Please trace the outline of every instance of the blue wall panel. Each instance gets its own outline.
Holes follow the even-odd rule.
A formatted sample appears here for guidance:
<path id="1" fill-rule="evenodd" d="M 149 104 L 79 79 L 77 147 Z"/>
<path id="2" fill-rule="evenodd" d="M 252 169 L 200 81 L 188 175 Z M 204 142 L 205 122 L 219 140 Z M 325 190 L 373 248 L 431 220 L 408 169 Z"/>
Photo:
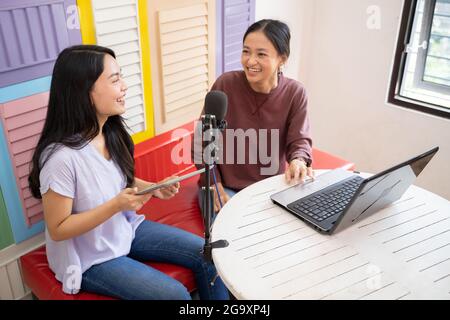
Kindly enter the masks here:
<path id="1" fill-rule="evenodd" d="M 0 88 L 0 103 L 4 103 L 6 102 L 15 100 L 26 97 L 36 94 L 46 92 L 50 90 L 51 76 L 48 76 L 41 78 L 16 84 L 6 87 Z"/>
<path id="2" fill-rule="evenodd" d="M 37 223 L 30 227 L 26 224 L 16 182 L 12 165 L 10 158 L 8 149 L 3 132 L 4 132 L 3 124 L 0 121 L 0 186 L 3 192 L 4 201 L 11 225 L 13 230 L 14 238 L 16 243 L 21 242 L 45 230 L 43 221 Z"/>

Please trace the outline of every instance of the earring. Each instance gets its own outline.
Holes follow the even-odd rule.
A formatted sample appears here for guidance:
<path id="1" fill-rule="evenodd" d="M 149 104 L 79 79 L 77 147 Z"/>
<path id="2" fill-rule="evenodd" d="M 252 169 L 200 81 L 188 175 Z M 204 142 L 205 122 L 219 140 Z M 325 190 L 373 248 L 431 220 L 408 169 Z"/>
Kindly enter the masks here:
<path id="1" fill-rule="evenodd" d="M 278 75 L 281 75 L 283 73 L 283 69 L 284 65 L 282 63 L 279 67 L 278 71 Z"/>

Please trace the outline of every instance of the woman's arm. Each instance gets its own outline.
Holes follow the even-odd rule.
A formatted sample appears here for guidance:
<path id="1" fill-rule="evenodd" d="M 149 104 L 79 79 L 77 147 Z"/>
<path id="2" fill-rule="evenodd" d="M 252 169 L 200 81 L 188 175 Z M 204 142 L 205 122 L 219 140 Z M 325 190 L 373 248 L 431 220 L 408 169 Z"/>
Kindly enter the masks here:
<path id="1" fill-rule="evenodd" d="M 301 159 L 307 163 L 311 161 L 312 153 L 312 139 L 310 129 L 310 123 L 308 113 L 308 102 L 306 93 L 304 89 L 299 90 L 299 91 L 295 97 L 294 101 L 288 116 L 286 143 L 286 159 L 289 163 L 295 159 Z"/>
<path id="2" fill-rule="evenodd" d="M 287 131 L 286 146 L 286 159 L 289 164 L 285 171 L 285 175 L 287 182 L 291 182 L 292 179 L 295 182 L 303 182 L 307 175 L 312 178 L 314 177 L 312 169 L 310 166 L 312 153 L 312 141 L 310 131 L 310 124 L 307 109 L 307 96 L 304 88 L 299 88 L 297 99 L 293 99 L 295 102 L 290 111 Z"/>
<path id="3" fill-rule="evenodd" d="M 308 167 L 306 162 L 302 159 L 293 159 L 289 164 L 285 171 L 285 176 L 287 183 L 291 183 L 292 180 L 294 183 L 303 182 L 306 177 L 307 176 L 314 179 L 314 172 L 312 168 L 313 167 Z"/>
<path id="4" fill-rule="evenodd" d="M 50 237 L 55 241 L 63 241 L 83 234 L 93 229 L 110 218 L 115 214 L 121 211 L 132 210 L 139 210 L 143 205 L 152 196 L 146 195 L 139 196 L 135 195 L 137 189 L 127 188 L 114 198 L 93 209 L 76 214 L 72 214 L 73 199 L 59 194 L 50 189 L 42 196 L 45 220 Z"/>

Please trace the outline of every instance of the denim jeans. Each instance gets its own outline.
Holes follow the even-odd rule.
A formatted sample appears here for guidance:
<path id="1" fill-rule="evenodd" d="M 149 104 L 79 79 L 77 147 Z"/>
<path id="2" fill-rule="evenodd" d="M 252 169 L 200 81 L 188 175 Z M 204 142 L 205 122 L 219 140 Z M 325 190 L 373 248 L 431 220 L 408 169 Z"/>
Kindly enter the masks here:
<path id="1" fill-rule="evenodd" d="M 129 255 L 116 258 L 91 267 L 83 273 L 81 286 L 83 290 L 122 299 L 155 300 L 188 300 L 192 298 L 184 285 L 173 278 L 139 261 L 152 261 L 176 264 L 191 269 L 194 273 L 200 299 L 222 300 L 229 299 L 228 291 L 219 277 L 213 264 L 204 260 L 202 253 L 204 241 L 201 237 L 177 228 L 151 221 L 145 219 L 136 230 L 135 238 L 132 242 Z"/>

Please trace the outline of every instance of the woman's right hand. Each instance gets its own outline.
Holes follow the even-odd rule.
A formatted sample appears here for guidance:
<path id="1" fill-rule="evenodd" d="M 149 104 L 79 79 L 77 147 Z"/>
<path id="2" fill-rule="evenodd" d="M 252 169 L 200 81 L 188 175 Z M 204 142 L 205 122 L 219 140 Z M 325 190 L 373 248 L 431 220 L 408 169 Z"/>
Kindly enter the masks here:
<path id="1" fill-rule="evenodd" d="M 229 201 L 230 199 L 229 195 L 225 192 L 223 185 L 219 182 L 217 184 L 219 192 L 221 203 L 222 201 L 222 206 L 226 204 L 225 203 Z M 219 197 L 216 190 L 215 186 L 213 186 L 214 207 L 214 212 L 219 212 L 221 208 L 219 200 Z"/>
<path id="2" fill-rule="evenodd" d="M 150 193 L 142 195 L 135 195 L 138 191 L 137 187 L 133 188 L 127 188 L 121 191 L 115 198 L 119 211 L 136 211 L 140 210 L 147 201 L 152 197 L 153 193 Z"/>

